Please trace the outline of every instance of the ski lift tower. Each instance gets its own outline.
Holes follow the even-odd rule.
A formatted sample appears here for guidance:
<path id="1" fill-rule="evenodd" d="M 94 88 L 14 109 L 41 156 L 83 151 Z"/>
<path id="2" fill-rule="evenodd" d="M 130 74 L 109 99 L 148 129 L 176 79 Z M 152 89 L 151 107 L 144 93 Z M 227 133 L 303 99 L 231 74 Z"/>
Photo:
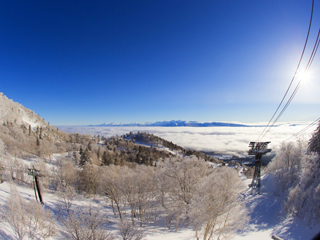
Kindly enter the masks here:
<path id="1" fill-rule="evenodd" d="M 248 155 L 255 155 L 255 168 L 253 177 L 252 182 L 249 186 L 250 187 L 253 189 L 257 189 L 258 194 L 260 193 L 261 179 L 261 159 L 262 155 L 264 155 L 269 152 L 271 152 L 271 149 L 267 149 L 267 145 L 271 142 L 250 142 L 249 147 L 252 148 L 248 151 Z"/>
<path id="2" fill-rule="evenodd" d="M 43 204 L 42 197 L 40 190 L 40 186 L 39 184 L 38 177 L 42 177 L 45 175 L 40 174 L 40 170 L 35 169 L 33 165 L 33 168 L 28 168 L 28 175 L 34 176 L 32 177 L 34 178 L 33 185 L 35 193 L 35 197 L 37 201 L 39 196 L 39 200 L 41 204 Z"/>

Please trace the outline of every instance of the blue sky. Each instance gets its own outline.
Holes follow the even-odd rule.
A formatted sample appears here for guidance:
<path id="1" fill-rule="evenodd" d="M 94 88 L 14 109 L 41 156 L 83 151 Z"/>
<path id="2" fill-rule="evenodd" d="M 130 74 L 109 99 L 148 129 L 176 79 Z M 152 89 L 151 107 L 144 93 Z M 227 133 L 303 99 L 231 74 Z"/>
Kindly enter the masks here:
<path id="1" fill-rule="evenodd" d="M 107 1 L 0 1 L 0 91 L 12 99 L 33 110 L 53 125 L 72 124 L 99 124 L 105 122 L 149 122 L 167 120 L 221 121 L 246 122 L 265 122 L 269 120 L 280 101 L 295 71 L 305 40 L 310 17 L 312 1 L 297 0 L 241 1 Z M 319 68 L 320 58 L 318 53 L 313 63 L 308 81 L 304 82 L 296 97 L 280 120 L 285 121 L 313 121 L 319 117 L 320 99 L 317 95 L 320 91 Z M 308 46 L 302 68 L 311 52 L 320 24 L 320 2 L 315 0 L 315 13 Z"/>

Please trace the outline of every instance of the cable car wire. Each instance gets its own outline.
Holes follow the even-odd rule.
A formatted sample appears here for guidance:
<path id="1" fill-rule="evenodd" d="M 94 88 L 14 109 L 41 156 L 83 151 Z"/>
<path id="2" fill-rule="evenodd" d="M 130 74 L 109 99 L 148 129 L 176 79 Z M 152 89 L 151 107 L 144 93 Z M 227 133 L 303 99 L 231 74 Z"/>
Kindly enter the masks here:
<path id="1" fill-rule="evenodd" d="M 269 127 L 264 133 L 263 135 L 260 135 L 260 139 L 262 139 L 270 130 L 279 119 L 285 111 L 293 99 L 300 87 L 303 79 L 301 78 L 298 83 L 296 87 L 285 105 L 277 117 Z M 307 73 L 310 68 L 311 64 L 312 66 L 313 61 L 318 49 L 320 41 L 320 29 L 319 29 L 316 41 L 314 45 L 313 50 L 310 56 L 306 67 L 304 72 Z"/>
<path id="2" fill-rule="evenodd" d="M 309 25 L 307 36 L 305 42 L 301 56 L 294 74 L 292 79 L 281 101 L 276 110 L 269 121 L 269 122 L 262 132 L 259 136 L 257 142 L 259 142 L 260 138 L 266 130 L 272 121 L 279 109 L 288 93 L 291 86 L 296 76 L 302 60 L 307 44 L 309 36 L 312 23 L 314 7 L 314 0 L 312 2 L 312 4 L 311 15 Z"/>
<path id="3" fill-rule="evenodd" d="M 288 138 L 285 140 L 283 141 L 288 141 L 290 139 L 294 137 L 297 137 L 303 134 L 313 127 L 317 124 L 319 123 L 320 119 L 319 117 L 318 119 L 317 119 L 313 122 L 311 123 L 307 126 L 298 132 L 292 135 Z"/>

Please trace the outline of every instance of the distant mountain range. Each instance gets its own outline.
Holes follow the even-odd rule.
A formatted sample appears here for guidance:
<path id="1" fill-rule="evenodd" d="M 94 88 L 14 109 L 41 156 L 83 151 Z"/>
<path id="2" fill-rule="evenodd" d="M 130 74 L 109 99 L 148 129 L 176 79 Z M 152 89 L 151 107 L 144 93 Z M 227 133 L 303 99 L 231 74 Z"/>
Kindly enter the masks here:
<path id="1" fill-rule="evenodd" d="M 123 126 L 127 127 L 128 126 L 142 126 L 147 127 L 145 126 L 156 127 L 156 126 L 163 127 L 178 127 L 182 126 L 195 127 L 252 127 L 252 125 L 237 124 L 233 123 L 213 122 L 205 122 L 203 123 L 195 121 L 186 121 L 176 120 L 173 120 L 169 121 L 159 121 L 152 123 L 148 122 L 144 123 L 105 123 L 98 125 L 88 125 L 91 126 L 104 126 L 108 127 L 115 126 Z"/>

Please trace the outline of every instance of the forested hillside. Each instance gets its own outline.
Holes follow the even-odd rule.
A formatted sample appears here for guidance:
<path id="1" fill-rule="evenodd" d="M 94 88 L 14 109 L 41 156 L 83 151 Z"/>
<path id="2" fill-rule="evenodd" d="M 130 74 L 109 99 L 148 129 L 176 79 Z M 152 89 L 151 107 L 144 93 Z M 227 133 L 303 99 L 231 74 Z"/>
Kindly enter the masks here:
<path id="1" fill-rule="evenodd" d="M 147 224 L 162 222 L 167 229 L 172 229 L 176 231 L 180 228 L 190 227 L 195 230 L 196 237 L 203 236 L 206 240 L 215 235 L 227 235 L 245 223 L 246 213 L 239 195 L 243 185 L 238 178 L 237 170 L 223 167 L 213 168 L 219 161 L 203 153 L 185 149 L 151 134 L 140 132 L 106 138 L 102 136 L 94 136 L 74 133 L 68 134 L 48 124 L 35 113 L 1 95 L 1 115 L 2 123 L 0 127 L 0 170 L 2 187 L 8 190 L 7 200 L 1 203 L 1 223 L 4 230 L 0 230 L 0 235 L 8 239 L 46 239 L 50 238 L 77 239 L 144 239 L 143 227 Z M 25 199 L 21 194 L 21 190 L 29 194 L 34 189 L 37 196 L 45 195 L 44 206 L 29 198 Z M 109 206 L 112 210 L 112 216 L 102 209 Z M 33 170 L 40 179 L 34 181 L 31 174 Z"/>
<path id="2" fill-rule="evenodd" d="M 254 217 L 257 212 L 250 212 L 254 205 L 252 201 L 264 198 L 267 193 L 267 199 L 275 199 L 261 202 L 267 206 L 274 201 L 281 202 L 286 219 L 300 219 L 311 227 L 319 226 L 320 192 L 319 153 L 320 125 L 308 144 L 303 141 L 284 143 L 267 169 L 275 184 L 275 191 L 268 190 L 265 194 L 263 187 L 261 196 L 248 195 L 245 191 L 243 168 L 239 165 L 228 166 L 203 153 L 184 148 L 166 140 L 145 132 L 131 132 L 121 136 L 106 137 L 63 132 L 47 123 L 37 115 L 3 96 L 1 96 L 1 120 L 5 119 L 0 126 L 0 202 L 1 208 L 0 239 L 161 239 L 165 236 L 174 236 L 180 231 L 188 233 L 184 239 L 227 239 L 239 230 L 246 234 L 248 223 L 252 226 L 263 216 Z M 34 199 L 35 194 L 40 200 L 40 191 L 44 200 L 42 205 Z M 37 181 L 30 175 L 35 168 Z M 159 237 L 152 236 L 157 233 Z"/>
<path id="3" fill-rule="evenodd" d="M 160 159 L 178 154 L 185 155 L 193 155 L 200 156 L 208 161 L 219 162 L 219 161 L 203 153 L 187 150 L 172 143 L 148 133 L 131 133 L 121 137 L 117 136 L 111 137 L 107 139 L 102 136 L 94 136 L 74 133 L 74 134 L 65 133 L 47 123 L 39 115 L 17 103 L 9 99 L 1 93 L 0 100 L 0 118 L 1 122 L 0 131 L 0 138 L 3 142 L 7 152 L 14 156 L 22 158 L 31 154 L 45 159 L 49 159 L 53 153 L 62 153 L 67 152 L 72 154 L 76 164 L 82 165 L 86 162 L 96 165 L 108 165 L 112 164 L 119 165 L 124 165 L 132 163 L 151 165 L 153 166 Z"/>

